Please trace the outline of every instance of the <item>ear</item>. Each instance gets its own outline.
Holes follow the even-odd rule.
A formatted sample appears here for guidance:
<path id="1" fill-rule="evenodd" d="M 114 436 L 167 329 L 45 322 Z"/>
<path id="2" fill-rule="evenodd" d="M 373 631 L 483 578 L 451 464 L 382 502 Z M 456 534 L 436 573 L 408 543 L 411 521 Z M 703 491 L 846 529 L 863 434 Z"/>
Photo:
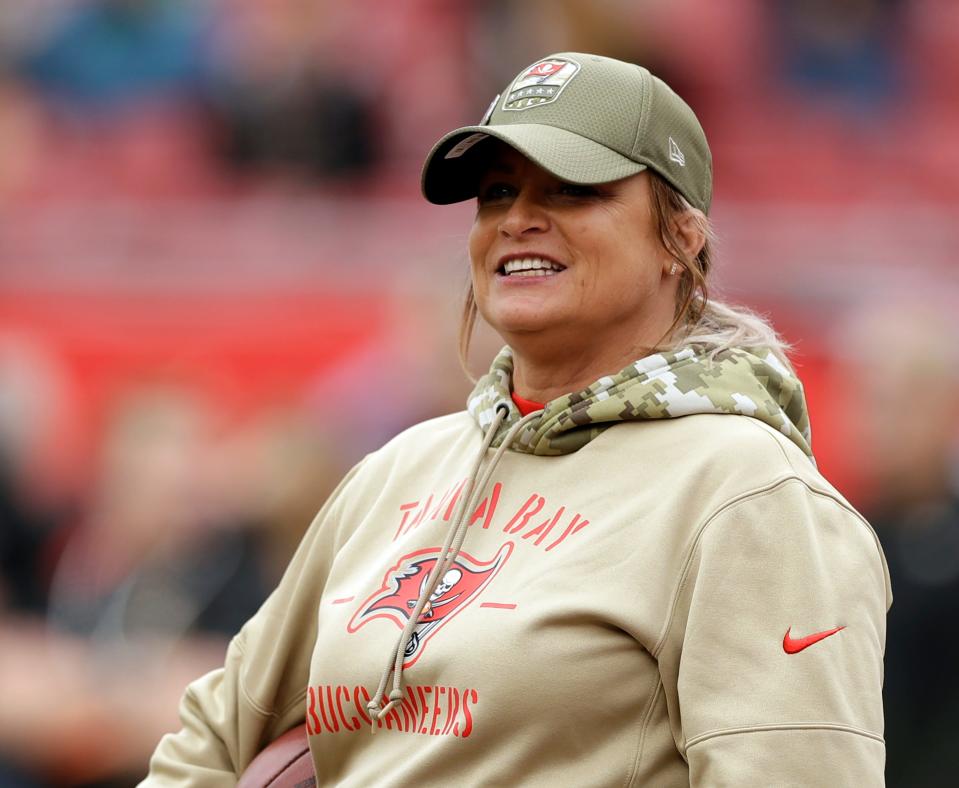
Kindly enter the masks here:
<path id="1" fill-rule="evenodd" d="M 697 209 L 689 208 L 688 210 L 675 214 L 670 220 L 674 237 L 684 258 L 691 261 L 699 254 L 706 242 L 706 233 L 707 221 L 705 215 Z"/>

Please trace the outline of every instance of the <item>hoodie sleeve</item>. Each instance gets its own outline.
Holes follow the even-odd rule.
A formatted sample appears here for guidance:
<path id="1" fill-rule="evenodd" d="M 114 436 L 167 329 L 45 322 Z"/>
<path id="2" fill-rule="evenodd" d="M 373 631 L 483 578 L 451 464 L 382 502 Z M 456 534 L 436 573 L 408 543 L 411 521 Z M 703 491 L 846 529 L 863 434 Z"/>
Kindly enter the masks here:
<path id="1" fill-rule="evenodd" d="M 305 699 L 312 651 L 317 629 L 316 610 L 335 551 L 336 540 L 350 482 L 363 463 L 359 464 L 346 476 L 314 520 L 275 591 L 229 645 L 224 666 L 189 684 L 180 704 L 181 731 L 163 737 L 151 759 L 149 775 L 140 785 L 147 788 L 184 788 L 201 785 L 210 788 L 236 786 L 237 777 L 263 747 L 305 718 Z"/>
<path id="2" fill-rule="evenodd" d="M 798 479 L 792 478 L 729 502 L 704 524 L 691 551 L 676 596 L 672 617 L 658 653 L 674 736 L 689 765 L 691 785 L 765 786 L 770 785 L 882 785 L 885 756 L 881 694 L 886 611 L 891 601 L 886 564 L 872 529 L 838 497 L 815 491 Z"/>

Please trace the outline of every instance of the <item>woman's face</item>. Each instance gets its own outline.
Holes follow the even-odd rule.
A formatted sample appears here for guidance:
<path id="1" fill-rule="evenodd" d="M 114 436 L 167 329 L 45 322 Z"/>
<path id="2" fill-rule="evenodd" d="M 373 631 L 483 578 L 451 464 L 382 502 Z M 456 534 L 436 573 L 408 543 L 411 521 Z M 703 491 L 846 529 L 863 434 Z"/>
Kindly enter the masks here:
<path id="1" fill-rule="evenodd" d="M 672 261 L 660 240 L 652 208 L 649 179 L 646 173 L 604 184 L 587 186 L 564 183 L 505 144 L 498 144 L 480 181 L 476 215 L 469 241 L 473 286 L 477 306 L 484 319 L 515 349 L 563 353 L 606 342 L 621 348 L 627 357 L 637 349 L 656 346 L 670 326 L 674 316 L 677 277 L 668 276 Z"/>

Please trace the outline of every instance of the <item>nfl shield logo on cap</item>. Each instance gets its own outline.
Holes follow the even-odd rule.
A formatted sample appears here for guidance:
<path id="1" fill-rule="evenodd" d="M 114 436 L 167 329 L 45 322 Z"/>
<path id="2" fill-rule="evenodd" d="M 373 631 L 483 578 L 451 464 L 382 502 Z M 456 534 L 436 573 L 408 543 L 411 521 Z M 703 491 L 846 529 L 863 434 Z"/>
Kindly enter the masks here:
<path id="1" fill-rule="evenodd" d="M 563 89 L 580 69 L 579 63 L 563 58 L 551 58 L 536 63 L 520 73 L 506 92 L 503 104 L 503 110 L 523 110 L 554 101 L 558 98 Z"/>

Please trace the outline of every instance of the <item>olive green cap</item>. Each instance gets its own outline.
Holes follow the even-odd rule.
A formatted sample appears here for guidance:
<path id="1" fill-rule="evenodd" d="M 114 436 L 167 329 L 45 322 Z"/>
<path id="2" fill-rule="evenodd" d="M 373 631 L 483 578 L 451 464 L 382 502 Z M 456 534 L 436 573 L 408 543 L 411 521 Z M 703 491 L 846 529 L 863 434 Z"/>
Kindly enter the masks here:
<path id="1" fill-rule="evenodd" d="M 497 96 L 479 125 L 462 127 L 443 136 L 428 154 L 422 173 L 422 192 L 429 202 L 447 204 L 476 197 L 485 146 L 482 142 L 491 137 L 503 141 L 563 181 L 581 184 L 602 183 L 631 176 L 649 167 L 675 187 L 693 206 L 708 213 L 712 194 L 711 156 L 703 129 L 691 109 L 668 85 L 641 66 L 597 55 L 570 52 L 551 55 L 522 70 L 502 94 Z"/>

